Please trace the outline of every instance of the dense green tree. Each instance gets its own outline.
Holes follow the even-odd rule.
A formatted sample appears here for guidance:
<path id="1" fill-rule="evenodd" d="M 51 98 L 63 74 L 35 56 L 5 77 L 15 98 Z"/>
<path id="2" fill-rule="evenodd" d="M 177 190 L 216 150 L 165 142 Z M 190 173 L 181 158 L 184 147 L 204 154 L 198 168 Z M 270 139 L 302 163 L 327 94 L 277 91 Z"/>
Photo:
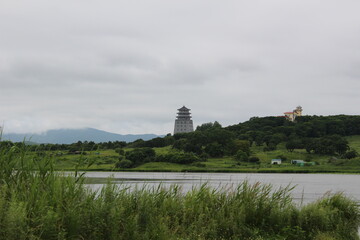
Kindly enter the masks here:
<path id="1" fill-rule="evenodd" d="M 326 121 L 326 134 L 329 135 L 345 135 L 345 125 L 343 121 L 339 120 L 328 120 L 330 121 Z"/>
<path id="2" fill-rule="evenodd" d="M 348 141 L 344 138 L 337 135 L 333 135 L 335 136 L 332 136 L 332 140 L 334 145 L 335 151 L 337 153 L 340 155 L 344 154 L 345 152 L 349 150 Z"/>
<path id="3" fill-rule="evenodd" d="M 294 127 L 292 126 L 282 126 L 278 127 L 274 129 L 275 131 L 276 132 L 277 132 L 284 135 L 284 136 L 289 137 L 292 133 L 293 135 L 294 129 Z"/>
<path id="4" fill-rule="evenodd" d="M 270 144 L 272 144 L 276 146 L 280 143 L 284 141 L 286 139 L 285 135 L 280 133 L 275 133 L 277 134 L 273 134 L 270 139 Z"/>
<path id="5" fill-rule="evenodd" d="M 207 136 L 207 132 L 199 131 L 196 131 L 192 132 L 187 135 L 187 139 L 189 142 L 191 144 L 204 146 L 205 145 L 210 142 L 209 141 Z"/>
<path id="6" fill-rule="evenodd" d="M 313 139 L 307 143 L 306 148 L 307 152 L 311 152 L 313 151 L 318 154 L 337 154 L 341 155 L 345 153 L 349 148 L 347 140 L 338 135 L 335 135 L 331 136 L 325 136 L 321 138 Z"/>
<path id="7" fill-rule="evenodd" d="M 235 160 L 241 162 L 247 162 L 248 160 L 248 154 L 245 152 L 241 150 L 238 150 L 235 156 Z"/>
<path id="8" fill-rule="evenodd" d="M 203 123 L 202 125 L 196 127 L 196 131 L 205 131 L 211 129 L 213 127 L 213 123 L 211 122 L 207 123 Z"/>
<path id="9" fill-rule="evenodd" d="M 137 148 L 133 150 L 126 152 L 125 156 L 127 160 L 133 161 L 132 162 L 136 165 L 138 165 L 146 162 L 150 162 L 154 160 L 155 158 L 155 151 L 151 148 Z"/>
<path id="10" fill-rule="evenodd" d="M 295 141 L 291 140 L 287 142 L 285 146 L 288 151 L 291 152 L 292 152 L 296 149 L 297 145 Z"/>
<path id="11" fill-rule="evenodd" d="M 299 139 L 290 139 L 288 142 L 287 141 L 285 146 L 286 148 L 289 152 L 292 152 L 296 149 L 303 149 L 304 147 L 304 146 L 301 140 Z"/>
<path id="12" fill-rule="evenodd" d="M 175 141 L 176 140 L 183 139 L 187 138 L 188 134 L 189 133 L 177 133 L 173 135 Z"/>
<path id="13" fill-rule="evenodd" d="M 200 144 L 196 144 L 186 143 L 184 146 L 183 150 L 186 152 L 191 152 L 199 155 L 204 152 L 203 151 L 203 150 Z"/>
<path id="14" fill-rule="evenodd" d="M 168 146 L 173 144 L 175 140 L 173 136 L 170 135 L 172 134 L 168 134 L 164 137 L 165 145 L 166 146 Z"/>
<path id="15" fill-rule="evenodd" d="M 120 155 L 125 155 L 125 153 L 124 149 L 120 148 L 116 148 L 115 151 L 117 153 Z"/>
<path id="16" fill-rule="evenodd" d="M 233 155 L 237 153 L 240 150 L 244 152 L 248 155 L 250 154 L 250 142 L 246 140 L 240 140 L 236 139 L 228 143 L 227 147 L 227 151 L 229 155 Z"/>
<path id="17" fill-rule="evenodd" d="M 165 138 L 159 137 L 146 141 L 144 141 L 142 145 L 144 147 L 152 147 L 150 148 L 157 147 L 162 147 L 166 146 Z"/>
<path id="18" fill-rule="evenodd" d="M 270 145 L 265 146 L 263 149 L 264 152 L 271 151 L 273 151 L 277 149 L 277 146 L 275 144 L 271 143 L 268 144 Z"/>
<path id="19" fill-rule="evenodd" d="M 208 131 L 206 135 L 210 143 L 215 143 L 215 142 L 223 146 L 225 146 L 234 139 L 235 139 L 235 134 L 227 130 L 218 128 L 211 129 L 213 130 Z"/>
<path id="20" fill-rule="evenodd" d="M 218 143 L 214 142 L 215 143 L 211 143 L 206 146 L 205 149 L 204 149 L 207 154 L 211 157 L 222 157 L 224 154 L 224 149 L 222 145 Z"/>
<path id="21" fill-rule="evenodd" d="M 124 141 L 115 141 L 114 143 L 113 141 L 114 148 L 123 148 L 127 146 L 127 143 Z"/>
<path id="22" fill-rule="evenodd" d="M 128 147 L 135 148 L 140 148 L 145 147 L 145 141 L 142 139 L 138 139 L 134 141 L 133 142 L 128 144 Z"/>
<path id="23" fill-rule="evenodd" d="M 184 138 L 176 140 L 175 141 L 173 145 L 173 148 L 176 149 L 180 150 L 184 150 L 185 146 L 190 143 L 188 141 L 188 140 Z"/>
<path id="24" fill-rule="evenodd" d="M 205 123 L 199 126 L 197 126 L 196 131 L 206 131 L 216 128 L 222 128 L 221 124 L 219 122 L 215 121 L 214 123 L 210 122 L 209 123 Z"/>
<path id="25" fill-rule="evenodd" d="M 265 140 L 265 134 L 262 132 L 258 132 L 258 133 L 255 137 L 254 139 L 256 146 L 262 146 L 265 141 L 264 138 Z"/>

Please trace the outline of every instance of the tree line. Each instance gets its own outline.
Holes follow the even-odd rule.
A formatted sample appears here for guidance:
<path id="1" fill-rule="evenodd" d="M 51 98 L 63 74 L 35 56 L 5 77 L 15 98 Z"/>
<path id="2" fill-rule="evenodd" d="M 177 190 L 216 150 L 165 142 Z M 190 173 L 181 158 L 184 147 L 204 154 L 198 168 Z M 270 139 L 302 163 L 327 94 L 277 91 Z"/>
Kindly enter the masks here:
<path id="1" fill-rule="evenodd" d="M 0 141 L 0 147 L 9 147 L 16 146 L 22 148 L 27 145 L 27 150 L 32 151 L 68 151 L 69 153 L 73 153 L 81 151 L 91 151 L 102 150 L 122 148 L 126 147 L 128 144 L 124 141 L 112 141 L 96 143 L 92 141 L 79 141 L 75 143 L 69 144 L 43 144 L 45 143 L 39 144 L 29 143 L 25 141 L 23 142 Z"/>
<path id="2" fill-rule="evenodd" d="M 245 122 L 226 127 L 222 127 L 220 123 L 216 122 L 205 123 L 197 127 L 194 132 L 177 134 L 173 135 L 169 134 L 163 137 L 159 137 L 146 141 L 141 139 L 128 143 L 120 141 L 96 143 L 92 141 L 77 142 L 72 144 L 48 144 L 30 145 L 29 149 L 33 151 L 40 151 L 51 150 L 68 151 L 68 153 L 75 153 L 84 151 L 114 149 L 117 150 L 125 148 L 134 148 L 135 150 L 125 152 L 120 151 L 120 161 L 124 160 L 128 160 L 127 165 L 133 166 L 152 161 L 182 163 L 191 163 L 205 160 L 209 157 L 214 157 L 233 156 L 236 160 L 241 161 L 257 162 L 260 160 L 251 155 L 250 148 L 253 145 L 262 146 L 264 151 L 268 151 L 275 150 L 280 143 L 285 143 L 286 148 L 290 153 L 296 149 L 305 149 L 309 153 L 333 155 L 338 155 L 345 158 L 353 158 L 358 156 L 357 152 L 350 149 L 347 140 L 343 137 L 354 135 L 360 135 L 360 116 L 336 115 L 338 116 L 305 116 L 297 117 L 294 123 L 282 117 L 254 117 Z M 169 146 L 178 152 L 156 156 L 153 148 Z M 27 143 L 14 143 L 7 141 L 1 141 L 0 146 L 9 146 L 25 144 Z"/>

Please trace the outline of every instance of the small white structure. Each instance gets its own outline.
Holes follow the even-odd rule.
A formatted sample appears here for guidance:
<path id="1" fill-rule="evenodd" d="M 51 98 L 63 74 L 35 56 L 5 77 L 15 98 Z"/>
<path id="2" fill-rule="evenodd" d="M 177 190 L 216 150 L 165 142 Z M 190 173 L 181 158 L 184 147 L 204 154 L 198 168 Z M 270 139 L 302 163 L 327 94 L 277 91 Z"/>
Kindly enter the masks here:
<path id="1" fill-rule="evenodd" d="M 272 159 L 271 162 L 272 165 L 280 165 L 282 162 L 282 160 L 280 159 Z"/>
<path id="2" fill-rule="evenodd" d="M 291 164 L 298 165 L 302 165 L 302 167 L 305 163 L 305 161 L 303 160 L 291 160 Z"/>

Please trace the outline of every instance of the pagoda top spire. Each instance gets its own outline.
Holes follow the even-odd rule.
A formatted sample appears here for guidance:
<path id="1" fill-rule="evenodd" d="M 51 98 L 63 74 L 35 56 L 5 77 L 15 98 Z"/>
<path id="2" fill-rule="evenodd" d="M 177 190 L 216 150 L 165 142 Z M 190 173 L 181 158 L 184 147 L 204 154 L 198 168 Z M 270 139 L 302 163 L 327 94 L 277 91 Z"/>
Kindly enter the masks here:
<path id="1" fill-rule="evenodd" d="M 183 111 L 189 111 L 192 109 L 189 109 L 184 106 L 176 110 Z"/>

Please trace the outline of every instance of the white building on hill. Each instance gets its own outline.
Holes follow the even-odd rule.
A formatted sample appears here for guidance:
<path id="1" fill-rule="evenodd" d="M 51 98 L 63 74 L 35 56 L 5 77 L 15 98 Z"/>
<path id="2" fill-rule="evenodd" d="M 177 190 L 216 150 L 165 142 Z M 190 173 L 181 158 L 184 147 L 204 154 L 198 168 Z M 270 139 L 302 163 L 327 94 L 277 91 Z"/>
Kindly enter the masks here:
<path id="1" fill-rule="evenodd" d="M 285 112 L 284 114 L 286 118 L 290 121 L 294 122 L 296 118 L 296 117 L 301 116 L 302 116 L 302 108 L 301 106 L 297 106 L 299 107 L 295 107 L 297 108 L 291 112 Z"/>

